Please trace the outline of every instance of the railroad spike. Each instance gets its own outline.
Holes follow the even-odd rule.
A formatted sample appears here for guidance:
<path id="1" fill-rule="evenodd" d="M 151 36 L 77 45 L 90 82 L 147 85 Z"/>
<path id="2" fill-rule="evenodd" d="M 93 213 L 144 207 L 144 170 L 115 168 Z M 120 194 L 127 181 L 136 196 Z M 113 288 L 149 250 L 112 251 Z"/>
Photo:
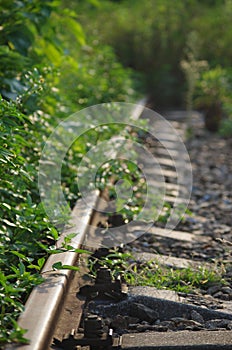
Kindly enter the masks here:
<path id="1" fill-rule="evenodd" d="M 110 269 L 109 269 L 105 267 L 100 267 L 97 272 L 97 276 L 94 285 L 87 285 L 80 288 L 79 293 L 82 295 L 89 297 L 91 299 L 99 298 L 104 299 L 109 299 L 109 298 L 114 300 L 119 301 L 123 300 L 127 298 L 127 287 L 124 282 L 123 284 L 121 281 L 120 277 L 114 280 L 113 279 L 111 275 Z"/>
<path id="2" fill-rule="evenodd" d="M 75 350 L 79 347 L 85 346 L 89 346 L 91 350 L 111 350 L 113 346 L 113 330 L 104 324 L 103 320 L 99 315 L 90 314 L 85 318 L 84 323 L 84 333 L 77 333 L 72 331 L 69 335 L 64 337 L 62 341 L 54 339 L 54 345 L 59 347 L 60 349 L 71 350 Z"/>

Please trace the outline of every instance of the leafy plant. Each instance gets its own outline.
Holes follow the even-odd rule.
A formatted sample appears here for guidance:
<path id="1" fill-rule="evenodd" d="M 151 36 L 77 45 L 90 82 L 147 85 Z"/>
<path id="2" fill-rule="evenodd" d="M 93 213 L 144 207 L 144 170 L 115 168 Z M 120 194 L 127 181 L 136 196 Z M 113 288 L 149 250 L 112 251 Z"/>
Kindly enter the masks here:
<path id="1" fill-rule="evenodd" d="M 226 99 L 228 95 L 229 88 L 228 71 L 219 66 L 216 67 L 216 68 L 203 72 L 198 82 L 197 87 L 198 88 L 197 95 L 195 99 L 195 104 L 198 106 L 210 106 L 215 103 L 216 104 L 222 104 Z"/>
<path id="2" fill-rule="evenodd" d="M 221 121 L 224 113 L 226 104 L 231 104 L 231 94 L 230 89 L 231 85 L 229 71 L 218 66 L 216 68 L 203 72 L 200 78 L 197 83 L 196 95 L 195 100 L 195 105 L 205 111 L 205 119 L 206 127 L 210 130 L 214 131 L 218 130 Z"/>
<path id="3" fill-rule="evenodd" d="M 166 267 L 162 266 L 157 260 L 143 261 L 145 262 L 139 261 L 129 252 L 121 252 L 117 250 L 115 251 L 111 251 L 106 255 L 99 259 L 90 257 L 89 264 L 91 275 L 96 276 L 95 266 L 104 266 L 110 268 L 113 276 L 116 277 L 120 274 L 122 275 L 124 280 L 130 285 L 152 286 L 161 289 L 167 289 L 187 293 L 192 292 L 197 288 L 204 290 L 206 290 L 211 286 L 217 284 L 225 284 L 226 282 L 222 277 L 222 273 L 218 267 L 212 270 L 205 267 L 193 268 L 191 267 L 182 269 Z"/>
<path id="4" fill-rule="evenodd" d="M 1 199 L 0 210 L 0 265 L 1 269 L 0 284 L 1 312 L 0 343 L 15 342 L 26 342 L 23 336 L 24 332 L 16 323 L 32 287 L 43 281 L 40 273 L 48 255 L 66 251 L 75 251 L 81 254 L 88 252 L 71 247 L 72 236 L 66 237 L 62 247 L 57 248 L 56 244 L 59 234 L 48 218 L 41 203 L 37 183 L 39 160 L 46 139 L 57 124 L 65 117 L 83 107 L 96 103 L 114 100 L 129 100 L 136 97 L 130 72 L 126 71 L 117 61 L 111 48 L 93 44 L 89 38 L 89 46 L 84 47 L 87 39 L 75 13 L 65 6 L 65 1 L 10 0 L 0 4 L 1 35 L 0 44 L 0 56 L 1 60 L 0 75 L 1 80 L 0 89 L 1 94 L 0 101 L 0 195 Z M 87 136 L 77 142 L 65 159 L 62 176 L 62 184 L 64 193 L 72 207 L 79 196 L 75 182 L 76 166 L 87 150 L 82 144 L 95 142 L 96 132 L 92 130 Z M 54 265 L 54 269 L 77 269 L 77 267 L 67 266 L 59 262 Z M 107 136 L 111 135 L 112 131 L 108 129 Z M 62 29 L 68 26 L 68 32 Z"/>

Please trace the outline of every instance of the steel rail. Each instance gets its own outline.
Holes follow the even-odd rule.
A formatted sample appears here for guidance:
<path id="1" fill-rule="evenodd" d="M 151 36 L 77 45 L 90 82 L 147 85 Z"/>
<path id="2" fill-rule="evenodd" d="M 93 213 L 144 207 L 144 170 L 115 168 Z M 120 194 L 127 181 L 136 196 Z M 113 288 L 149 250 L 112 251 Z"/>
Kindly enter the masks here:
<path id="1" fill-rule="evenodd" d="M 44 350 L 49 348 L 59 317 L 64 299 L 69 287 L 71 275 L 73 271 L 66 269 L 54 271 L 53 266 L 55 263 L 60 262 L 64 265 L 75 265 L 78 259 L 79 253 L 68 251 L 49 256 L 41 273 L 45 281 L 39 285 L 34 287 L 26 302 L 24 311 L 18 319 L 18 325 L 22 328 L 27 330 L 24 336 L 29 340 L 29 344 L 22 345 L 13 343 L 6 346 L 4 350 Z M 65 237 L 70 233 L 78 233 L 76 237 L 71 242 L 74 249 L 80 249 L 84 242 L 88 229 L 95 211 L 91 208 L 96 208 L 98 202 L 100 197 L 100 191 L 96 190 L 90 193 L 86 199 L 88 202 L 88 207 L 80 201 L 77 202 L 71 214 L 71 218 L 69 221 L 69 228 L 64 230 L 57 242 L 57 248 L 61 247 Z M 146 99 L 142 99 L 138 103 L 132 113 L 132 120 L 137 120 L 144 110 L 146 103 Z"/>
<path id="2" fill-rule="evenodd" d="M 61 310 L 61 306 L 68 288 L 70 277 L 73 271 L 69 270 L 60 270 L 54 271 L 52 267 L 55 262 L 60 262 L 64 265 L 74 265 L 78 258 L 78 253 L 66 251 L 66 252 L 50 255 L 41 273 L 44 278 L 44 282 L 33 289 L 26 303 L 24 312 L 23 312 L 18 321 L 19 326 L 27 330 L 25 338 L 29 339 L 30 343 L 25 345 L 19 345 L 11 344 L 6 347 L 6 350 L 16 349 L 25 350 L 46 350 L 51 341 L 54 330 L 58 320 L 58 316 Z M 92 213 L 91 207 L 96 206 L 99 195 L 99 191 L 94 191 L 89 197 L 89 207 L 81 207 L 77 201 L 77 203 L 72 212 L 70 223 L 72 226 L 72 232 L 78 232 L 75 242 L 74 248 L 80 248 L 84 240 L 86 233 L 86 229 L 91 219 Z M 59 247 L 70 230 L 65 230 L 60 237 L 57 245 Z"/>

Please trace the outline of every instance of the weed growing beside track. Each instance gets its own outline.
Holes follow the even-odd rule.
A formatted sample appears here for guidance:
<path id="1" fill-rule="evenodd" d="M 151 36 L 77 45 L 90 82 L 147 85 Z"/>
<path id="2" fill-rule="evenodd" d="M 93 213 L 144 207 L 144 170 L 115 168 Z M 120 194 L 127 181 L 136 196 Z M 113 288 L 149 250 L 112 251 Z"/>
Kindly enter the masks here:
<path id="1" fill-rule="evenodd" d="M 215 265 L 213 269 L 202 264 L 197 267 L 179 268 L 172 268 L 164 266 L 156 259 L 145 261 L 138 260 L 134 255 L 126 250 L 121 252 L 118 248 L 109 252 L 108 254 L 99 258 L 94 255 L 89 260 L 90 275 L 94 277 L 96 276 L 96 268 L 103 266 L 110 269 L 113 277 L 116 278 L 120 275 L 127 284 L 133 286 L 151 286 L 160 289 L 172 290 L 177 292 L 190 293 L 202 290 L 203 291 L 215 285 L 226 285 L 226 281 L 223 277 L 224 270 L 218 266 Z"/>
<path id="2" fill-rule="evenodd" d="M 80 25 L 69 9 L 64 10 L 62 1 L 31 2 L 11 0 L 0 6 L 1 32 L 0 51 L 1 55 L 0 118 L 0 194 L 1 198 L 0 211 L 1 215 L 0 240 L 0 296 L 1 302 L 0 325 L 0 345 L 9 342 L 26 342 L 24 331 L 17 326 L 17 318 L 23 310 L 25 302 L 32 288 L 43 281 L 40 272 L 48 256 L 56 251 L 55 244 L 59 234 L 48 218 L 41 203 L 37 183 L 39 160 L 47 138 L 59 122 L 70 114 L 90 105 L 114 100 L 133 101 L 137 95 L 134 90 L 131 72 L 123 68 L 116 58 L 110 47 L 99 45 L 86 38 Z M 88 145 L 95 142 L 95 134 L 90 132 L 75 144 L 66 157 L 62 171 L 62 187 L 67 200 L 72 207 L 79 196 L 78 189 L 74 180 L 77 173 L 77 164 L 88 149 Z M 63 31 L 64 21 L 68 27 L 67 36 Z M 109 135 L 114 131 L 108 130 Z"/>

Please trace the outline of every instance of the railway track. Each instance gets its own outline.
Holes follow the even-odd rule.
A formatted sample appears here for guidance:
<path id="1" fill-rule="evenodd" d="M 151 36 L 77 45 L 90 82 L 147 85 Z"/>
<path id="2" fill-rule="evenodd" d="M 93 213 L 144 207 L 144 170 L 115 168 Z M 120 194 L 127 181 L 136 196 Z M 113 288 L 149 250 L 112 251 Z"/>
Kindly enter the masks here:
<path id="1" fill-rule="evenodd" d="M 120 246 L 119 254 L 133 254 L 133 260 L 129 266 L 138 266 L 140 272 L 148 265 L 155 269 L 159 266 L 171 269 L 174 273 L 183 269 L 192 269 L 198 272 L 199 266 L 210 271 L 214 269 L 212 261 L 214 251 L 212 246 L 209 255 L 205 254 L 205 258 L 199 258 L 197 253 L 212 243 L 212 237 L 194 233 L 181 229 L 181 224 L 177 226 L 178 219 L 175 214 L 188 203 L 191 184 L 191 171 L 188 155 L 179 137 L 185 138 L 184 112 L 167 114 L 170 123 L 156 123 L 156 137 L 152 137 L 145 133 L 146 145 L 153 157 L 145 156 L 139 151 L 137 157 L 141 169 L 145 171 L 147 180 L 152 190 L 148 197 L 149 202 L 154 196 L 162 194 L 162 203 L 158 207 L 160 217 L 164 218 L 168 210 L 173 219 L 167 224 L 148 225 L 142 220 L 137 220 L 124 227 L 121 222 L 122 217 L 115 215 L 110 223 L 117 233 L 117 238 L 109 236 L 101 245 L 98 241 L 101 232 L 105 231 L 109 224 L 109 217 L 104 214 L 110 209 L 104 207 L 109 205 L 100 199 L 98 191 L 90 192 L 87 198 L 88 207 L 81 202 L 77 203 L 72 212 L 71 227 L 63 232 L 57 245 L 61 247 L 65 236 L 72 232 L 80 233 L 72 241 L 72 246 L 76 249 L 97 245 L 93 258 L 101 265 L 95 264 L 96 277 L 95 282 L 87 276 L 89 266 L 85 255 L 72 252 L 66 252 L 50 256 L 42 272 L 46 282 L 34 288 L 27 302 L 24 312 L 19 321 L 20 326 L 28 330 L 25 336 L 30 339 L 30 344 L 18 347 L 11 345 L 5 349 L 26 349 L 30 350 L 59 349 L 145 349 L 232 349 L 232 297 L 229 293 L 230 288 L 226 285 L 228 298 L 222 299 L 198 291 L 189 293 L 157 288 L 150 286 L 126 286 L 124 280 L 119 277 L 114 280 L 108 266 L 104 266 L 105 258 L 113 252 L 112 248 L 116 242 Z M 141 105 L 134 113 L 134 118 L 147 118 L 152 123 L 150 112 Z M 53 265 L 60 262 L 64 265 L 79 265 L 80 271 L 76 272 L 66 269 L 54 271 Z M 186 258 L 177 256 L 180 250 L 186 253 Z M 217 288 L 216 284 L 210 288 Z"/>

